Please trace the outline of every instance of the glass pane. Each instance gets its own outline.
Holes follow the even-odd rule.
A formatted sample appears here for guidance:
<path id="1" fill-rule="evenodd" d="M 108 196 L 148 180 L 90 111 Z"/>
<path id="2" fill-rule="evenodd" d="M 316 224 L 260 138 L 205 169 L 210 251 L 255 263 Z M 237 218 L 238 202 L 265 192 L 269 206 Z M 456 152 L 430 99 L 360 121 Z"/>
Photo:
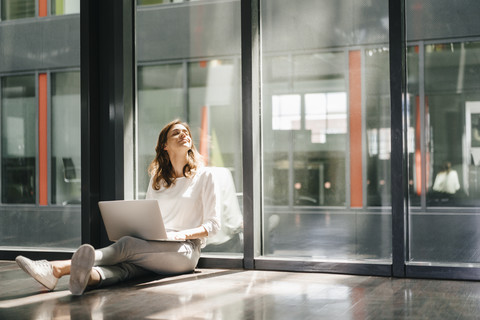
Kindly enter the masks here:
<path id="1" fill-rule="evenodd" d="M 216 175 L 221 187 L 222 209 L 222 228 L 220 232 L 208 239 L 208 244 L 201 252 L 232 253 L 238 253 L 243 252 L 241 225 L 243 225 L 243 217 L 240 209 L 242 181 L 242 164 L 241 143 L 241 128 L 240 87 L 240 63 L 239 59 L 232 60 L 219 59 L 188 63 L 188 67 L 189 85 L 188 83 L 189 113 L 190 123 L 198 130 L 196 135 L 199 139 L 197 145 L 200 152 L 204 157 L 207 166 L 217 167 Z"/>
<path id="2" fill-rule="evenodd" d="M 81 148 L 80 107 L 80 72 L 60 72 L 51 75 L 51 130 L 52 134 L 51 151 L 51 166 L 52 204 L 60 204 L 64 205 L 73 204 L 80 204 L 81 200 Z"/>
<path id="3" fill-rule="evenodd" d="M 407 262 L 411 264 L 474 267 L 480 266 L 478 226 L 480 222 L 479 208 L 479 166 L 478 120 L 480 116 L 480 41 L 478 36 L 479 20 L 475 18 L 480 6 L 478 1 L 470 0 L 459 3 L 443 0 L 409 0 L 406 4 L 406 32 L 409 43 L 407 58 L 408 118 L 408 137 L 410 195 L 409 212 L 410 248 Z"/>
<path id="4" fill-rule="evenodd" d="M 1 96 L 2 116 L 1 120 L 2 126 L 2 203 L 27 203 L 34 204 L 36 200 L 36 138 L 37 134 L 35 130 L 36 124 L 35 78 L 32 74 L 25 76 L 18 76 L 6 77 L 2 79 Z"/>
<path id="5" fill-rule="evenodd" d="M 142 199 L 145 197 L 149 181 L 149 177 L 146 170 L 155 155 L 155 148 L 159 132 L 169 121 L 181 117 L 184 112 L 184 95 L 183 90 L 184 80 L 183 64 L 170 64 L 166 65 L 138 67 L 138 102 L 139 108 L 137 125 L 138 135 L 138 153 L 137 157 L 138 165 L 138 197 Z"/>
<path id="6" fill-rule="evenodd" d="M 243 217 L 241 210 L 242 180 L 240 74 L 240 1 L 210 1 L 203 3 L 187 4 L 180 6 L 140 6 L 145 5 L 184 1 L 137 1 L 137 14 L 138 114 L 136 124 L 138 147 L 136 172 L 138 184 L 137 189 L 137 198 L 143 198 L 149 182 L 147 168 L 154 155 L 159 132 L 165 124 L 176 118 L 189 122 L 195 145 L 205 159 L 205 165 L 218 168 L 215 175 L 222 186 L 222 230 L 214 237 L 209 237 L 207 245 L 201 252 L 212 254 L 224 254 L 241 253 L 243 249 L 243 237 L 242 233 Z"/>
<path id="7" fill-rule="evenodd" d="M 1 44 L 0 61 L 0 96 L 1 162 L 0 250 L 24 250 L 69 251 L 81 244 L 81 205 L 61 205 L 79 203 L 80 197 L 80 170 L 80 72 L 80 21 L 77 15 L 57 17 L 53 16 L 44 17 L 36 16 L 36 6 L 53 5 L 54 1 L 0 1 L 2 19 L 17 19 L 0 23 Z M 72 163 L 75 168 L 74 174 L 64 169 L 63 158 Z"/>
<path id="8" fill-rule="evenodd" d="M 58 15 L 73 14 L 80 13 L 80 0 L 51 0 L 51 14 L 54 15 Z"/>
<path id="9" fill-rule="evenodd" d="M 30 18 L 35 17 L 36 7 L 36 0 L 1 0 L 1 20 L 9 20 L 25 18 Z"/>
<path id="10" fill-rule="evenodd" d="M 391 207 L 391 195 L 390 182 L 391 178 L 390 163 L 391 144 L 390 131 L 390 106 L 389 53 L 387 47 L 374 47 L 365 50 L 364 54 L 365 64 L 365 81 L 366 127 L 366 141 L 367 163 L 366 167 L 367 173 L 366 189 L 367 197 L 367 205 L 371 207 L 376 206 L 387 207 Z"/>
<path id="11" fill-rule="evenodd" d="M 411 157 L 412 180 L 426 184 L 423 190 L 420 186 L 415 190 L 416 200 L 411 202 L 411 206 L 430 207 L 431 214 L 424 214 L 424 209 L 417 210 L 412 208 L 411 228 L 412 234 L 411 261 L 427 261 L 441 263 L 479 263 L 476 246 L 464 245 L 473 242 L 478 238 L 476 227 L 478 220 L 477 214 L 472 215 L 468 207 L 474 208 L 478 206 L 479 190 L 480 142 L 478 132 L 480 113 L 480 92 L 479 79 L 480 65 L 477 60 L 480 55 L 480 42 L 469 42 L 453 43 L 449 42 L 426 45 L 420 53 L 425 65 L 424 74 L 424 91 L 412 89 L 409 93 L 411 104 L 410 119 L 415 125 L 415 139 L 411 138 L 410 151 L 416 155 Z M 446 211 L 438 209 L 446 207 L 452 208 Z M 409 64 L 415 65 L 416 60 L 412 60 Z M 415 53 L 415 47 L 409 51 Z M 425 206 L 421 201 L 423 195 Z"/>
<path id="12" fill-rule="evenodd" d="M 263 193 L 264 208 L 263 219 L 263 250 L 265 255 L 281 257 L 299 257 L 315 259 L 370 260 L 391 260 L 390 139 L 390 115 L 388 35 L 388 7 L 384 1 L 340 1 L 320 2 L 311 0 L 302 2 L 262 0 L 262 46 L 263 86 L 262 93 Z M 323 32 L 333 26 L 337 30 L 333 33 Z"/>
<path id="13" fill-rule="evenodd" d="M 415 206 L 420 206 L 422 202 L 422 198 L 425 199 L 425 193 L 422 181 L 425 177 L 422 177 L 422 143 L 421 139 L 422 135 L 421 130 L 420 107 L 420 95 L 419 88 L 420 75 L 419 64 L 419 46 L 408 47 L 406 55 L 408 63 L 407 64 L 407 85 L 408 89 L 407 104 L 409 110 L 408 119 L 408 144 L 409 180 L 409 197 L 410 205 Z M 427 131 L 424 137 L 428 137 Z"/>
<path id="14" fill-rule="evenodd" d="M 344 206 L 346 198 L 345 186 L 345 148 L 347 133 L 347 107 L 346 82 L 343 74 L 329 74 L 332 65 L 343 65 L 345 57 L 343 52 L 294 56 L 290 58 L 272 57 L 264 57 L 265 69 L 272 72 L 265 73 L 264 94 L 265 114 L 271 114 L 271 118 L 266 117 L 264 127 L 270 130 L 264 130 L 264 163 L 268 163 L 264 168 L 265 184 L 264 189 L 265 203 L 273 205 L 328 206 Z M 278 73 L 285 69 L 286 61 L 296 73 L 289 79 L 274 72 Z M 288 87 L 291 81 L 295 93 Z M 323 76 L 331 78 L 323 81 Z M 312 70 L 318 70 L 317 76 Z"/>

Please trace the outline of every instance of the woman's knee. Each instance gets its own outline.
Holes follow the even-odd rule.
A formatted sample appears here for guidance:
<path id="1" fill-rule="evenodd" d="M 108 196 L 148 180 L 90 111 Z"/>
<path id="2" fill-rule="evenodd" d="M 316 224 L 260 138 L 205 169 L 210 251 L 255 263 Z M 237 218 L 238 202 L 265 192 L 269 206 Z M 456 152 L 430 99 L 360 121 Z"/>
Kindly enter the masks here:
<path id="1" fill-rule="evenodd" d="M 130 256 L 140 251 L 140 248 L 144 247 L 146 245 L 146 241 L 133 237 L 129 236 L 126 236 L 122 237 L 115 243 L 111 246 L 115 246 L 122 256 Z"/>
<path id="2" fill-rule="evenodd" d="M 146 243 L 146 241 L 135 237 L 129 236 L 122 236 L 116 243 L 117 245 L 126 246 L 135 246 L 140 245 Z"/>

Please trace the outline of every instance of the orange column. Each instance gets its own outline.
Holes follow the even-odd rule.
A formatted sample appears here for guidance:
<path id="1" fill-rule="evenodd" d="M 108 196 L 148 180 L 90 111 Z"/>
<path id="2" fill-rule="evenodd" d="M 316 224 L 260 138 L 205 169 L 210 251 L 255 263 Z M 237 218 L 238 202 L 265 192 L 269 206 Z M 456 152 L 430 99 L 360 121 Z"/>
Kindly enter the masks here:
<path id="1" fill-rule="evenodd" d="M 202 108 L 201 115 L 201 125 L 199 153 L 204 157 L 204 161 L 207 166 L 209 163 L 209 155 L 208 151 L 209 147 L 208 138 L 208 110 L 207 106 L 203 106 Z"/>
<path id="2" fill-rule="evenodd" d="M 40 73 L 38 81 L 39 84 L 38 89 L 38 126 L 39 164 L 39 205 L 48 205 L 48 130 L 48 119 L 47 82 L 47 73 Z"/>
<path id="3" fill-rule="evenodd" d="M 421 154 L 421 126 L 420 103 L 420 97 L 416 95 L 416 115 L 415 122 L 416 120 L 415 135 L 415 164 L 416 186 L 416 194 L 420 197 L 422 190 L 422 181 L 423 177 L 422 175 Z"/>
<path id="4" fill-rule="evenodd" d="M 39 0 L 39 17 L 46 17 L 47 15 L 48 9 L 47 11 L 48 5 L 48 0 Z"/>
<path id="5" fill-rule="evenodd" d="M 351 207 L 362 207 L 363 203 L 362 152 L 362 97 L 361 66 L 361 52 L 358 50 L 349 52 L 349 111 L 350 153 L 350 203 Z"/>

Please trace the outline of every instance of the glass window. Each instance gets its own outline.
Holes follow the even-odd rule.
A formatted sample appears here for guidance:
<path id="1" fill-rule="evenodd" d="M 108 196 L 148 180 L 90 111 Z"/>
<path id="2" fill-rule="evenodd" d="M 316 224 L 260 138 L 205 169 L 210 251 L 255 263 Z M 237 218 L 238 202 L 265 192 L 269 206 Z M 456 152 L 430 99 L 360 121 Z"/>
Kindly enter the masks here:
<path id="1" fill-rule="evenodd" d="M 471 267 L 478 267 L 480 262 L 479 250 L 477 245 L 480 241 L 478 226 L 480 222 L 479 208 L 479 167 L 478 120 L 480 112 L 480 55 L 479 20 L 474 18 L 480 7 L 480 3 L 474 0 L 458 3 L 444 0 L 430 1 L 408 0 L 406 4 L 407 68 L 407 96 L 409 175 L 409 249 L 408 264 Z"/>
<path id="2" fill-rule="evenodd" d="M 367 199 L 367 205 L 371 207 L 391 207 L 391 193 L 390 182 L 391 178 L 390 161 L 391 145 L 390 120 L 390 104 L 389 55 L 388 48 L 384 47 L 367 48 L 364 52 L 365 69 L 364 72 L 365 81 L 363 83 L 365 87 L 365 104 L 366 108 L 365 121 L 366 136 L 364 140 L 366 144 L 366 171 L 367 179 L 365 188 Z"/>
<path id="3" fill-rule="evenodd" d="M 467 208 L 477 208 L 480 194 L 479 172 L 480 162 L 480 147 L 478 131 L 480 112 L 480 65 L 477 60 L 480 55 L 480 42 L 440 42 L 433 44 L 427 44 L 422 47 L 414 46 L 409 48 L 409 69 L 413 75 L 409 77 L 409 113 L 410 125 L 413 137 L 409 140 L 411 194 L 411 251 L 410 262 L 425 261 L 436 263 L 479 263 L 478 250 L 474 244 L 479 239 L 476 227 L 480 219 Z M 420 70 L 420 63 L 425 66 Z"/>
<path id="4" fill-rule="evenodd" d="M 272 116 L 264 118 L 272 123 L 264 124 L 264 146 L 264 163 L 269 163 L 264 168 L 265 172 L 264 189 L 266 204 L 292 204 L 305 206 L 334 205 L 345 205 L 345 177 L 343 168 L 345 164 L 345 153 L 341 146 L 345 146 L 345 138 L 347 134 L 347 101 L 344 75 L 336 74 L 330 82 L 322 81 L 322 65 L 327 70 L 331 64 L 339 63 L 343 66 L 344 56 L 343 52 L 336 53 L 293 56 L 288 59 L 283 59 L 276 57 L 265 57 L 264 62 L 266 71 L 265 78 L 268 82 L 264 83 L 264 114 Z M 289 80 L 287 75 L 279 76 L 280 70 L 287 71 L 291 69 L 296 70 Z M 311 68 L 319 68 L 319 75 L 312 75 Z M 289 83 L 296 88 L 292 94 Z M 289 60 L 291 65 L 284 65 Z"/>
<path id="5" fill-rule="evenodd" d="M 388 6 L 382 1 L 357 2 L 345 1 L 328 2 L 306 1 L 301 2 L 262 0 L 262 109 L 263 125 L 262 136 L 263 156 L 263 251 L 266 256 L 320 259 L 365 260 L 391 260 L 391 254 L 390 161 L 390 112 L 388 41 Z M 334 24 L 336 32 L 324 32 L 331 29 Z"/>
<path id="6" fill-rule="evenodd" d="M 0 243 L 0 250 L 55 250 L 69 251 L 81 244 L 81 205 L 66 205 L 80 202 L 80 75 L 79 71 L 80 63 L 80 22 L 78 17 L 43 17 L 54 1 L 0 0 L 1 20 L 11 20 L 6 23 L 0 23 L 0 33 L 7 36 L 2 38 L 2 50 L 0 54 L 0 97 L 1 163 Z M 67 169 L 67 162 L 71 162 L 76 172 Z M 37 10 L 42 10 L 41 16 L 35 17 Z M 20 20 L 30 17 L 35 19 Z"/>
<path id="7" fill-rule="evenodd" d="M 1 82 L 2 138 L 2 203 L 27 203 L 34 204 L 36 200 L 36 126 L 35 76 L 31 75 L 25 76 L 18 76 L 4 77 Z"/>
<path id="8" fill-rule="evenodd" d="M 1 0 L 1 20 L 11 20 L 18 19 L 35 17 L 36 9 L 36 0 Z"/>
<path id="9" fill-rule="evenodd" d="M 81 194 L 81 149 L 80 106 L 80 72 L 59 72 L 51 74 L 51 170 L 51 174 L 52 204 L 80 204 Z"/>
<path id="10" fill-rule="evenodd" d="M 138 102 L 139 108 L 137 124 L 138 136 L 138 152 L 137 156 L 138 166 L 138 198 L 144 198 L 148 187 L 149 179 L 147 172 L 148 166 L 155 156 L 155 148 L 157 141 L 158 135 L 165 124 L 174 119 L 184 117 L 184 65 L 179 63 L 154 66 L 147 66 L 139 67 L 138 72 Z"/>
<path id="11" fill-rule="evenodd" d="M 136 197 L 143 198 L 149 182 L 147 167 L 155 155 L 155 148 L 159 132 L 165 124 L 176 118 L 189 122 L 195 145 L 204 158 L 207 166 L 218 168 L 215 175 L 222 186 L 222 230 L 214 237 L 209 237 L 207 245 L 201 252 L 211 254 L 237 254 L 243 251 L 243 217 L 241 209 L 242 195 L 241 111 L 240 44 L 240 1 L 212 1 L 168 7 L 156 6 L 137 8 L 138 109 L 136 125 L 137 139 L 136 173 L 138 183 Z M 183 1 L 137 1 L 137 6 Z M 159 34 L 158 30 L 166 31 Z"/>
<path id="12" fill-rule="evenodd" d="M 51 0 L 51 14 L 54 15 L 58 15 L 73 14 L 80 13 L 80 0 Z"/>

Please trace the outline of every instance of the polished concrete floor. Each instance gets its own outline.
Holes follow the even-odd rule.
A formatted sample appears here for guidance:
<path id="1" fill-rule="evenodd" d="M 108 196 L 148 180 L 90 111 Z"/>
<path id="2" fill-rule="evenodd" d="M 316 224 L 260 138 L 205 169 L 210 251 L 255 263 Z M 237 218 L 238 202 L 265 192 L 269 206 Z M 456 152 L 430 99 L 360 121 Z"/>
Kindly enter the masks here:
<path id="1" fill-rule="evenodd" d="M 377 277 L 264 271 L 201 269 L 192 274 L 165 278 L 157 277 L 140 279 L 120 285 L 89 291 L 82 296 L 72 296 L 68 290 L 68 277 L 62 278 L 54 292 L 49 292 L 19 269 L 13 261 L 0 261 L 0 319 L 213 319 L 217 320 L 256 319 L 356 319 L 480 319 L 480 282 L 430 280 L 416 279 L 397 279 Z"/>

